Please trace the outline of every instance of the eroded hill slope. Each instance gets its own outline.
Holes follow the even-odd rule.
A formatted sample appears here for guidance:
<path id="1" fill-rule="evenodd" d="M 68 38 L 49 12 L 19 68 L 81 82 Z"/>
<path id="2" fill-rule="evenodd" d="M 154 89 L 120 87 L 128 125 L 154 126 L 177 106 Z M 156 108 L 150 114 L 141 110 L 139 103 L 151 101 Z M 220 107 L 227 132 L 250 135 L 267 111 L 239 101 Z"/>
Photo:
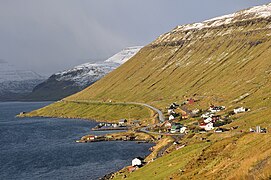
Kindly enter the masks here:
<path id="1" fill-rule="evenodd" d="M 229 105 L 235 99 L 245 94 L 250 94 L 245 101 L 241 102 L 246 105 L 257 109 L 269 106 L 271 94 L 268 87 L 271 87 L 271 61 L 270 57 L 271 53 L 271 4 L 258 7 L 199 23 L 189 25 L 179 26 L 173 30 L 161 36 L 153 42 L 144 48 L 135 56 L 115 71 L 111 73 L 101 80 L 85 90 L 67 98 L 66 100 L 105 100 L 147 102 L 162 107 L 173 101 L 178 101 L 185 96 L 190 96 L 197 94 L 203 97 L 217 97 L 215 99 L 221 99 L 224 103 Z"/>

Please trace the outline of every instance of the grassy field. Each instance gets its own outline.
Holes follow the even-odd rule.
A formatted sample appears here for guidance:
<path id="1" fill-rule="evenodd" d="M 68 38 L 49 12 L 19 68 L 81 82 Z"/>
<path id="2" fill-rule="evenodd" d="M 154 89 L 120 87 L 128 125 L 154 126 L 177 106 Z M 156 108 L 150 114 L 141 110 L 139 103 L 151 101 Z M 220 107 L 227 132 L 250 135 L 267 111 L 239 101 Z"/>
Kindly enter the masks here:
<path id="1" fill-rule="evenodd" d="M 146 122 L 150 122 L 153 118 L 153 112 L 149 109 L 145 107 L 137 105 L 118 104 L 110 103 L 88 102 L 74 102 L 60 101 L 45 107 L 23 115 L 24 116 L 32 117 L 39 116 L 50 117 L 73 118 L 89 119 L 106 122 L 118 122 L 118 120 L 125 118 L 128 120 L 132 120 L 139 119 Z"/>

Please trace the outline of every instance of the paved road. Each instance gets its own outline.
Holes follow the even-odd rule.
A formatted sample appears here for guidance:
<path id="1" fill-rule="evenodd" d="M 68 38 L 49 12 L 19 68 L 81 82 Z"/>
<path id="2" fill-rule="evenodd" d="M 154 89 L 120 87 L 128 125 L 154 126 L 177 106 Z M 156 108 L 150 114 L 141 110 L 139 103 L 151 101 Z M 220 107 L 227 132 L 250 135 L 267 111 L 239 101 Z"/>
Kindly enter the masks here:
<path id="1" fill-rule="evenodd" d="M 152 134 L 160 135 L 175 136 L 182 137 L 185 135 L 183 134 L 176 134 L 164 133 L 154 132 L 147 130 L 157 125 L 159 126 L 160 125 L 159 123 L 157 124 L 149 125 L 149 126 L 141 128 L 140 131 L 145 133 Z M 127 104 L 133 104 L 145 106 L 157 112 L 159 116 L 159 122 L 162 123 L 165 121 L 165 118 L 162 112 L 158 109 L 150 105 L 144 103 L 130 102 Z"/>
<path id="2" fill-rule="evenodd" d="M 157 124 L 150 125 L 146 127 L 141 128 L 140 131 L 145 133 L 152 134 L 160 135 L 175 136 L 185 136 L 182 134 L 176 134 L 164 133 L 154 132 L 147 130 L 157 125 L 159 126 L 159 125 L 165 121 L 165 118 L 161 110 L 158 109 L 150 105 L 144 103 L 134 102 L 114 102 L 111 104 L 128 104 L 139 105 L 147 107 L 158 113 L 159 123 Z M 70 101 L 73 102 L 77 102 L 81 103 L 79 102 L 85 103 L 98 102 L 100 101 Z"/>
<path id="3" fill-rule="evenodd" d="M 159 120 L 161 124 L 162 123 L 165 121 L 165 118 L 162 112 L 163 111 L 161 111 L 158 109 L 150 105 L 143 103 L 133 102 L 129 102 L 126 104 L 132 104 L 144 106 L 149 108 L 157 112 L 159 116 Z"/>

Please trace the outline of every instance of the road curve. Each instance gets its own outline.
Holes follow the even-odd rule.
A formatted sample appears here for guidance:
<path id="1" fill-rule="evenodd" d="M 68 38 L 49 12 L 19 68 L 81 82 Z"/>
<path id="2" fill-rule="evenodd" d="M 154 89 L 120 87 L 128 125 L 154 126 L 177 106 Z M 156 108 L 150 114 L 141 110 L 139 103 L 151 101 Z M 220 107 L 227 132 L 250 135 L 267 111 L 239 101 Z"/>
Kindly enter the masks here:
<path id="1" fill-rule="evenodd" d="M 158 109 L 150 105 L 144 103 L 132 102 L 127 102 L 127 104 L 132 104 L 144 106 L 149 108 L 157 112 L 159 116 L 158 119 L 159 117 L 159 122 L 162 123 L 165 121 L 165 118 L 161 110 Z"/>
<path id="2" fill-rule="evenodd" d="M 165 120 L 165 118 L 162 112 L 158 109 L 150 105 L 144 103 L 132 102 L 127 103 L 130 104 L 134 104 L 144 106 L 149 108 L 157 112 L 159 116 L 159 122 L 158 124 L 149 125 L 149 126 L 141 128 L 140 131 L 145 133 L 152 134 L 160 135 L 173 136 L 182 137 L 185 135 L 183 134 L 178 134 L 162 133 L 149 131 L 148 129 L 157 125 L 161 125 L 159 123 L 163 123 Z"/>

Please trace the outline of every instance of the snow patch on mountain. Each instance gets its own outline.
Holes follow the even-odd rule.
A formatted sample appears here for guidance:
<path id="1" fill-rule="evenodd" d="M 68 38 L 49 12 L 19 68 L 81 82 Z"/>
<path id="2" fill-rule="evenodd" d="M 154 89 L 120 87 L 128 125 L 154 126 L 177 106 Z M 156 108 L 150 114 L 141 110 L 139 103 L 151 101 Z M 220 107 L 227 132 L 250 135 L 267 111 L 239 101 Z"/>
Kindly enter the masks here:
<path id="1" fill-rule="evenodd" d="M 100 79 L 105 75 L 117 68 L 120 65 L 124 63 L 136 54 L 142 47 L 143 46 L 137 46 L 133 47 L 129 47 L 124 49 L 118 53 L 107 59 L 107 60 L 100 64 L 96 63 L 87 63 L 76 66 L 74 68 L 70 69 L 60 72 L 54 74 L 51 78 L 55 78 L 58 81 L 73 81 L 75 86 L 80 86 L 84 87 L 89 85 Z"/>
<path id="2" fill-rule="evenodd" d="M 45 80 L 45 78 L 38 74 L 32 71 L 20 69 L 15 66 L 10 64 L 4 60 L 0 59 L 0 101 L 3 100 L 20 100 L 15 98 L 17 98 L 22 96 L 32 91 L 34 87 Z"/>
<path id="3" fill-rule="evenodd" d="M 135 46 L 133 47 L 129 47 L 124 49 L 118 53 L 114 55 L 105 61 L 105 62 L 109 62 L 114 63 L 122 64 L 124 63 L 135 55 L 143 46 Z"/>
<path id="4" fill-rule="evenodd" d="M 43 79 L 45 78 L 32 71 L 27 70 L 23 70 L 18 68 L 13 65 L 10 64 L 3 60 L 0 60 L 0 82 L 13 81 L 24 81 L 36 79 Z"/>
<path id="5" fill-rule="evenodd" d="M 97 64 L 89 63 L 84 63 L 86 64 L 79 65 L 71 69 L 60 72 L 53 75 L 54 78 L 58 81 L 73 81 L 75 86 L 86 86 L 98 80 L 110 72 L 118 67 L 118 64 L 112 63 Z"/>
<path id="6" fill-rule="evenodd" d="M 232 23 L 236 23 L 234 22 L 249 20 L 249 19 L 266 18 L 271 16 L 271 3 L 268 3 L 270 4 L 260 6 L 256 6 L 242 11 L 239 11 L 235 13 L 214 18 L 204 21 L 200 23 L 196 23 L 178 26 L 177 27 L 173 32 L 180 31 L 180 30 L 184 31 L 196 29 L 200 30 L 204 28 L 208 28 L 217 27 L 222 25 L 226 25 Z"/>

